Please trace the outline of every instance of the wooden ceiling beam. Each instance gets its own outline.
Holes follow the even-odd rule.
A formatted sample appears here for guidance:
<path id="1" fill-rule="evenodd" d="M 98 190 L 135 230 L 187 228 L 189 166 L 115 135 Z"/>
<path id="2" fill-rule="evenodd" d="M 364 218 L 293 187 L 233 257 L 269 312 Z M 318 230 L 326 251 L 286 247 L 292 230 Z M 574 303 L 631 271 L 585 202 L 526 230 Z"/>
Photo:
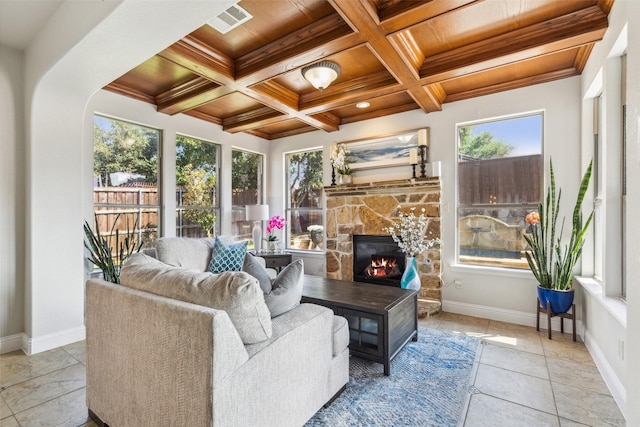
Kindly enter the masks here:
<path id="1" fill-rule="evenodd" d="M 525 27 L 425 58 L 424 62 L 420 70 L 420 75 L 423 83 L 432 83 L 456 77 L 473 72 L 509 63 L 580 46 L 600 40 L 604 34 L 608 25 L 607 17 L 599 7 L 595 6 L 543 22 Z"/>
<path id="2" fill-rule="evenodd" d="M 230 84 L 234 84 L 234 65 L 232 60 L 209 46 L 202 43 L 192 36 L 188 35 L 157 54 L 161 57 L 185 68 L 197 75 L 204 77 L 221 85 Z"/>
<path id="3" fill-rule="evenodd" d="M 104 89 L 124 96 L 148 103 L 153 104 L 156 102 L 154 97 L 143 92 L 134 87 L 126 86 L 119 84 L 116 80 L 104 87 Z"/>
<path id="4" fill-rule="evenodd" d="M 382 28 L 378 25 L 377 9 L 370 3 L 366 1 L 336 0 L 328 0 L 331 4 L 346 21 L 367 40 L 368 46 L 378 59 L 397 80 L 406 87 L 407 91 L 421 109 L 426 112 L 440 111 L 441 106 L 436 96 L 424 90 L 417 77 L 417 71 L 410 68 L 388 40 Z"/>
<path id="5" fill-rule="evenodd" d="M 156 97 L 157 110 L 166 114 L 173 115 L 199 106 L 230 93 L 230 89 L 226 86 L 222 86 L 203 77 L 197 77 L 181 85 L 171 89 L 157 96 Z"/>
<path id="6" fill-rule="evenodd" d="M 328 132 L 337 131 L 339 128 L 339 119 L 330 118 L 329 120 L 322 116 L 316 117 L 310 116 L 300 111 L 298 95 L 294 92 L 289 90 L 272 80 L 262 83 L 251 88 L 251 96 L 258 101 L 269 105 L 285 114 L 290 118 L 296 118 L 305 123 L 318 129 L 324 130 Z"/>
<path id="7" fill-rule="evenodd" d="M 234 79 L 232 72 L 233 68 L 223 56 L 209 47 L 204 48 L 201 42 L 190 36 L 186 37 L 163 51 L 159 55 L 166 59 L 184 67 L 193 73 L 211 80 L 218 84 L 226 86 L 229 92 L 237 91 L 277 111 L 296 118 L 309 125 L 329 132 L 339 130 L 334 120 L 326 120 L 321 116 L 316 118 L 302 114 L 298 111 L 297 95 L 272 81 L 266 82 L 268 85 L 263 84 L 263 90 L 256 86 L 250 88 Z M 277 88 L 270 90 L 266 89 L 275 87 Z"/>
<path id="8" fill-rule="evenodd" d="M 262 107 L 238 115 L 223 119 L 223 130 L 230 133 L 234 133 L 246 131 L 287 120 L 290 118 L 280 112 L 267 107 Z"/>
<path id="9" fill-rule="evenodd" d="M 209 122 L 222 126 L 222 120 L 219 118 L 215 116 L 210 115 L 197 110 L 189 110 L 182 113 L 208 122 Z"/>

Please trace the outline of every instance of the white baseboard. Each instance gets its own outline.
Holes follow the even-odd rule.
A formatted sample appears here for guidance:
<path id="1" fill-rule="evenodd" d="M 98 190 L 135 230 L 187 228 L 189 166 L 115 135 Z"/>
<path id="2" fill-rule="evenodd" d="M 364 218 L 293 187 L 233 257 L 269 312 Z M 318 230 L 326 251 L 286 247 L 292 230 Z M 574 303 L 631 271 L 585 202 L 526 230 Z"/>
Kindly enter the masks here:
<path id="1" fill-rule="evenodd" d="M 22 350 L 26 352 L 25 350 L 27 346 L 28 339 L 27 335 L 23 333 L 19 333 L 5 337 L 0 337 L 0 354 L 3 354 L 18 350 Z"/>
<path id="2" fill-rule="evenodd" d="M 449 300 L 442 300 L 442 310 L 446 312 L 471 316 L 522 325 L 536 327 L 536 313 L 524 312 L 461 302 Z M 552 318 L 551 331 L 561 331 L 560 318 Z M 547 321 L 545 313 L 540 313 L 540 329 L 547 330 Z M 582 322 L 578 320 L 576 323 L 576 334 L 583 337 L 583 327 Z M 565 332 L 571 332 L 571 321 L 567 319 L 565 322 Z"/>
<path id="3" fill-rule="evenodd" d="M 59 347 L 86 339 L 86 331 L 84 326 L 78 327 L 53 333 L 38 337 L 27 339 L 26 348 L 22 349 L 29 355 L 38 353 Z"/>
<path id="4" fill-rule="evenodd" d="M 618 406 L 622 414 L 626 419 L 626 394 L 626 388 L 615 374 L 614 370 L 608 362 L 597 342 L 587 330 L 586 332 L 584 342 L 598 369 Z"/>

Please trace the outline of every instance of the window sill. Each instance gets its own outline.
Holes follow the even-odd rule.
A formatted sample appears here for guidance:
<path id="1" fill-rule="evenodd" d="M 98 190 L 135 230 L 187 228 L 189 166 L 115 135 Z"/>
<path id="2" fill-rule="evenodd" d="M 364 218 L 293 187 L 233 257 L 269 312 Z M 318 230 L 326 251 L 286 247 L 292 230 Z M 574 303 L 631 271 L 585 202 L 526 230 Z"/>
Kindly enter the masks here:
<path id="1" fill-rule="evenodd" d="M 592 278 L 586 277 L 575 276 L 575 279 L 588 294 L 592 296 L 593 300 L 602 305 L 625 329 L 627 324 L 627 307 L 625 302 L 619 298 L 608 297 L 603 294 L 603 287 Z"/>
<path id="2" fill-rule="evenodd" d="M 482 275 L 506 277 L 522 279 L 529 279 L 535 281 L 535 278 L 529 269 L 522 270 L 494 267 L 466 264 L 452 264 L 450 267 L 451 271 L 455 273 L 462 273 Z"/>
<path id="3" fill-rule="evenodd" d="M 314 250 L 296 249 L 288 248 L 284 250 L 288 253 L 310 256 L 324 257 L 325 255 L 325 251 L 323 250 Z"/>

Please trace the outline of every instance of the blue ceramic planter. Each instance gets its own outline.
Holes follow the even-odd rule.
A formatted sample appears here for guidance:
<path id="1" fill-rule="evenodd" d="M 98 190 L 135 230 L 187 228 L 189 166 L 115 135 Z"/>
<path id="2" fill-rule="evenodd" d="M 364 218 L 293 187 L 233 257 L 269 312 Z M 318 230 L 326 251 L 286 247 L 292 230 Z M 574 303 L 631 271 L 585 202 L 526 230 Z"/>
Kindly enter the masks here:
<path id="1" fill-rule="evenodd" d="M 543 308 L 547 307 L 547 301 L 551 302 L 551 309 L 553 313 L 565 313 L 571 308 L 574 298 L 574 289 L 564 291 L 562 290 L 558 290 L 543 288 L 538 285 L 537 291 L 538 293 L 538 297 Z"/>

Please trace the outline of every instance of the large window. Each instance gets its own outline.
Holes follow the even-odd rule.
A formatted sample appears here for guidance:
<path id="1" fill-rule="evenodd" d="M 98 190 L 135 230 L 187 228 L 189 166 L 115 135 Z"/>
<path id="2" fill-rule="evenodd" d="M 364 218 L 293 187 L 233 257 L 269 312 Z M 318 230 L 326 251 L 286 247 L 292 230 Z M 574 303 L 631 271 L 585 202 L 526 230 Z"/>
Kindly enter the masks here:
<path id="1" fill-rule="evenodd" d="M 604 84 L 598 96 L 593 99 L 594 135 L 594 223 L 593 227 L 594 241 L 594 266 L 593 271 L 594 279 L 602 284 L 606 296 L 626 298 L 626 251 L 628 228 L 626 202 L 627 187 L 626 174 L 628 165 L 626 155 L 626 86 L 626 55 L 611 57 L 607 59 Z"/>
<path id="2" fill-rule="evenodd" d="M 256 153 L 234 149 L 232 152 L 232 227 L 234 236 L 239 240 L 249 240 L 252 248 L 252 231 L 253 225 L 251 221 L 246 221 L 245 208 L 248 205 L 263 204 L 263 164 L 264 160 L 263 155 Z"/>
<path id="3" fill-rule="evenodd" d="M 96 115 L 94 119 L 94 211 L 101 233 L 106 236 L 113 232 L 114 253 L 121 242 L 116 242 L 115 235 L 117 231 L 121 239 L 134 230 L 147 248 L 154 245 L 159 232 L 160 217 L 159 168 L 160 130 Z"/>
<path id="4" fill-rule="evenodd" d="M 457 208 L 458 224 L 458 262 L 499 267 L 528 268 L 524 253 L 527 248 L 523 235 L 526 231 L 524 219 L 527 213 L 536 210 L 542 194 L 543 174 L 542 140 L 543 130 L 543 113 L 462 125 L 458 125 L 458 203 Z"/>
<path id="5" fill-rule="evenodd" d="M 287 205 L 286 213 L 287 221 L 287 247 L 293 249 L 316 250 L 324 250 L 323 239 L 324 234 L 323 221 L 323 175 L 322 150 L 286 153 L 286 163 L 287 173 L 286 177 Z"/>
<path id="6" fill-rule="evenodd" d="M 218 180 L 217 178 L 218 170 L 219 145 L 181 135 L 176 136 L 176 236 L 181 237 L 202 237 L 213 236 L 219 232 Z"/>

